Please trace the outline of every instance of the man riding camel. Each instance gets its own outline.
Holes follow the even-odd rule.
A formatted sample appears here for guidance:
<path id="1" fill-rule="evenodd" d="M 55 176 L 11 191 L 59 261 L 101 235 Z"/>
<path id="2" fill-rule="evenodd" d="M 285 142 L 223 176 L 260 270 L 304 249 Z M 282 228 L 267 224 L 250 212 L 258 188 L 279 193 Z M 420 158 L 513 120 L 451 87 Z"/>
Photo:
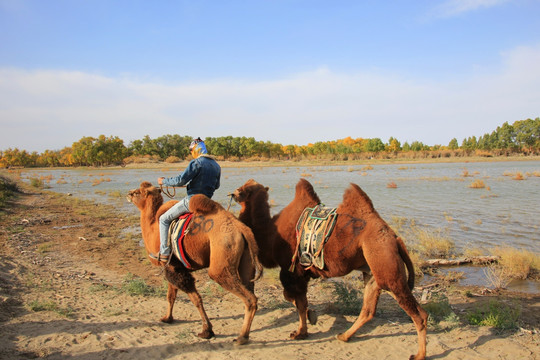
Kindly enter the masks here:
<path id="1" fill-rule="evenodd" d="M 154 254 L 150 253 L 150 257 L 157 260 L 162 264 L 167 264 L 171 255 L 171 250 L 168 243 L 168 234 L 170 223 L 181 215 L 189 212 L 189 201 L 192 196 L 198 194 L 202 194 L 211 198 L 220 185 L 221 168 L 214 158 L 208 155 L 206 147 L 200 137 L 191 142 L 189 149 L 193 158 L 190 162 L 185 170 L 175 177 L 167 178 L 162 177 L 158 178 L 158 185 L 173 186 L 179 187 L 187 185 L 187 196 L 182 199 L 159 217 L 160 243 L 160 250 L 158 254 Z"/>

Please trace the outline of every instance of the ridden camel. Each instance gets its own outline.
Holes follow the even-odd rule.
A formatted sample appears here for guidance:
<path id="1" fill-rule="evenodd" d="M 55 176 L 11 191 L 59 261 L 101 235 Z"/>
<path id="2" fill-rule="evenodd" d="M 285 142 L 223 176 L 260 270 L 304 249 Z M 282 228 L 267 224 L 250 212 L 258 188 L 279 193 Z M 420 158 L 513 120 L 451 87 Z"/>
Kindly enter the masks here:
<path id="1" fill-rule="evenodd" d="M 347 342 L 360 327 L 373 318 L 381 290 L 386 290 L 391 293 L 405 312 L 412 318 L 417 330 L 419 347 L 417 355 L 411 355 L 410 359 L 424 359 L 426 351 L 426 331 L 428 314 L 418 304 L 411 291 L 414 286 L 414 269 L 404 243 L 378 214 L 369 198 L 357 185 L 353 184 L 345 191 L 341 205 L 337 209 L 337 221 L 334 229 L 324 248 L 325 265 L 323 270 L 313 266 L 307 270 L 299 264 L 290 272 L 291 262 L 297 246 L 296 223 L 306 207 L 314 208 L 320 201 L 311 184 L 306 179 L 300 179 L 296 187 L 296 192 L 294 200 L 278 214 L 271 218 L 268 200 L 268 188 L 251 179 L 231 195 L 241 206 L 239 219 L 252 229 L 259 247 L 259 258 L 264 267 L 281 267 L 280 278 L 283 285 L 285 298 L 296 306 L 299 314 L 299 329 L 290 334 L 292 339 L 303 339 L 307 337 L 307 317 L 313 323 L 317 320 L 308 308 L 307 293 L 307 285 L 310 278 L 322 277 L 326 278 L 343 276 L 354 270 L 363 271 L 365 286 L 362 310 L 358 318 L 347 331 L 336 336 L 340 340 Z"/>
<path id="2" fill-rule="evenodd" d="M 254 281 L 261 277 L 262 267 L 257 258 L 258 248 L 251 230 L 220 205 L 203 195 L 195 195 L 190 199 L 189 208 L 194 215 L 184 240 L 184 250 L 192 269 L 187 269 L 176 257 L 172 256 L 170 264 L 164 267 L 165 277 L 168 282 L 168 313 L 160 320 L 170 324 L 173 320 L 173 306 L 179 289 L 187 293 L 188 297 L 198 309 L 202 319 L 203 331 L 197 336 L 208 339 L 214 336 L 212 326 L 203 306 L 202 299 L 196 288 L 191 271 L 208 268 L 208 275 L 225 289 L 241 298 L 245 305 L 245 316 L 240 334 L 236 340 L 236 344 L 241 345 L 248 341 L 251 326 L 257 307 L 257 299 L 254 293 Z M 127 199 L 139 208 L 141 214 L 140 221 L 145 248 L 148 253 L 158 253 L 160 244 L 158 219 L 160 215 L 167 211 L 176 201 L 163 202 L 161 190 L 153 186 L 148 182 L 142 182 L 139 189 L 129 191 Z M 157 261 L 150 257 L 151 264 L 159 266 Z"/>

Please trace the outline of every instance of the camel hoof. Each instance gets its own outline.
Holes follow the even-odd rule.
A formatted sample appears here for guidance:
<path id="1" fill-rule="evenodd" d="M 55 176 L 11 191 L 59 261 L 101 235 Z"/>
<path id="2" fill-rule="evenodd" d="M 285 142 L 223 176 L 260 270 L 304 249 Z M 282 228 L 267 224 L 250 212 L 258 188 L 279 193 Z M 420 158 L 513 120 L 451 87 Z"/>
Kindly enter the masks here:
<path id="1" fill-rule="evenodd" d="M 315 311 L 311 310 L 308 310 L 307 315 L 308 320 L 311 325 L 316 325 L 318 318 L 318 317 Z"/>
<path id="2" fill-rule="evenodd" d="M 173 317 L 169 317 L 165 316 L 159 320 L 162 322 L 166 323 L 170 323 L 168 324 L 172 323 L 174 321 Z"/>
<path id="3" fill-rule="evenodd" d="M 411 355 L 409 358 L 409 360 L 425 360 L 425 356 L 418 357 L 417 355 Z"/>
<path id="4" fill-rule="evenodd" d="M 205 339 L 210 339 L 214 337 L 215 335 L 213 331 L 211 330 L 202 330 L 204 331 L 200 333 L 199 332 L 198 337 Z"/>
<path id="5" fill-rule="evenodd" d="M 299 333 L 296 331 L 295 331 L 290 334 L 290 339 L 297 340 L 303 340 L 307 338 L 308 336 L 307 332 L 305 333 Z"/>
<path id="6" fill-rule="evenodd" d="M 240 346 L 248 343 L 249 341 L 249 337 L 239 336 L 238 338 L 234 340 L 234 345 L 236 346 Z"/>
<path id="7" fill-rule="evenodd" d="M 344 342 L 348 342 L 349 340 L 350 339 L 346 337 L 342 334 L 338 334 L 337 336 L 336 334 L 336 339 Z"/>

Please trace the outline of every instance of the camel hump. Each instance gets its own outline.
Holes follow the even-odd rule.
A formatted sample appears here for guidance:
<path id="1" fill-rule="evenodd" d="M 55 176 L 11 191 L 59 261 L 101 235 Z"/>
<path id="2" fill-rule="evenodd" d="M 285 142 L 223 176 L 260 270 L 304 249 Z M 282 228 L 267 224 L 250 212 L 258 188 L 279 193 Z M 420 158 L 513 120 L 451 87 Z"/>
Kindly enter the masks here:
<path id="1" fill-rule="evenodd" d="M 303 178 L 301 178 L 297 184 L 296 187 L 296 193 L 295 197 L 297 198 L 301 198 L 306 197 L 312 200 L 318 204 L 321 202 L 312 185 L 310 182 Z"/>
<path id="2" fill-rule="evenodd" d="M 347 209 L 351 212 L 359 212 L 363 214 L 369 214 L 375 212 L 372 201 L 368 196 L 357 184 L 351 183 L 349 187 L 346 190 L 343 196 L 343 201 L 339 208 L 340 209 Z M 342 210 L 337 212 L 343 212 Z"/>
<path id="3" fill-rule="evenodd" d="M 205 214 L 212 213 L 217 211 L 221 208 L 221 205 L 204 195 L 200 194 L 196 194 L 190 198 L 189 207 L 190 212 L 197 212 Z"/>

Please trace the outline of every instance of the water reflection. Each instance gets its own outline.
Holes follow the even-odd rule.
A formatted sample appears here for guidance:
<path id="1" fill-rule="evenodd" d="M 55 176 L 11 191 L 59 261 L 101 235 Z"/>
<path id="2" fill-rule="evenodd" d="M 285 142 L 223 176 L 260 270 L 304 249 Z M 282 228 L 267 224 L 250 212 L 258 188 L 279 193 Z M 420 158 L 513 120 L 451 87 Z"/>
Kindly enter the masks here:
<path id="1" fill-rule="evenodd" d="M 486 267 L 476 266 L 457 266 L 459 267 L 442 268 L 439 272 L 443 275 L 450 272 L 463 273 L 463 278 L 457 281 L 460 285 L 469 286 L 477 286 L 494 289 L 494 285 L 490 283 L 486 274 Z M 505 287 L 510 290 L 529 293 L 540 293 L 540 282 L 525 280 L 514 279 Z M 429 283 L 433 280 L 428 275 L 421 281 L 424 283 Z"/>

